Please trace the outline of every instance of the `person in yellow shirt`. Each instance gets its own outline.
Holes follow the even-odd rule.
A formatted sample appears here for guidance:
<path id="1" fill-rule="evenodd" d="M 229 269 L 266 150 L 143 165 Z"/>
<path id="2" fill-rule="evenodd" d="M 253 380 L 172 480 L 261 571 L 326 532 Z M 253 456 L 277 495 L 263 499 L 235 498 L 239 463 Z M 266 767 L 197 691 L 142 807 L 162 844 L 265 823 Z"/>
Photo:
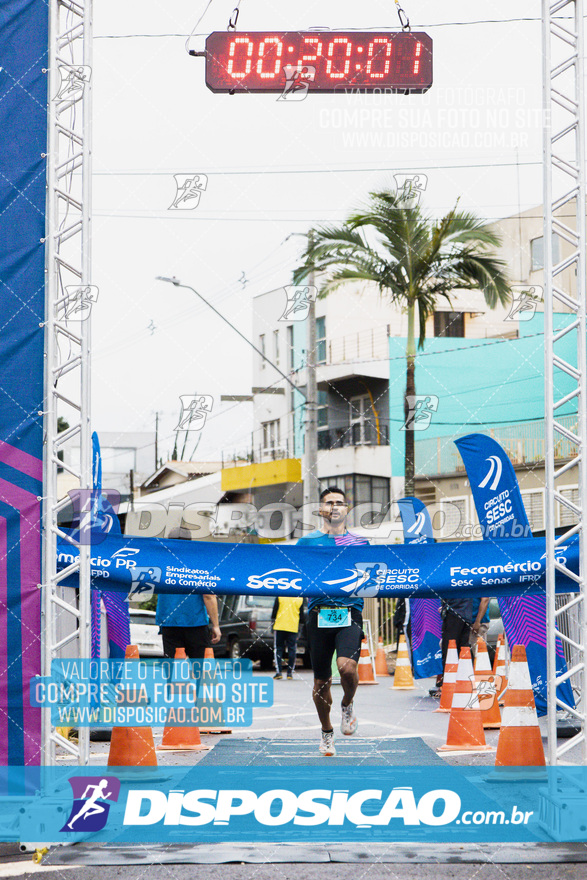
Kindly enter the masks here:
<path id="1" fill-rule="evenodd" d="M 287 648 L 288 665 L 287 670 L 287 679 L 292 679 L 295 666 L 296 654 L 296 647 L 300 623 L 300 615 L 303 602 L 303 598 L 282 598 L 278 597 L 275 601 L 272 613 L 274 636 L 274 656 L 276 672 L 273 679 L 282 680 L 282 660 L 285 648 Z"/>

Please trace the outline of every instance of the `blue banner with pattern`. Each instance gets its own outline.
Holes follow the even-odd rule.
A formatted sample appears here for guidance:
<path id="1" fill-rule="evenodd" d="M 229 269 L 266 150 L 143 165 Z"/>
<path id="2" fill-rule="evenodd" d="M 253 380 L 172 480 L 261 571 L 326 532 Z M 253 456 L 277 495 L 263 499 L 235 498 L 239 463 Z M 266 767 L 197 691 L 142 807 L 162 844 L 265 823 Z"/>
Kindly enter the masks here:
<path id="1" fill-rule="evenodd" d="M 441 648 L 442 622 L 439 611 L 440 599 L 412 599 L 410 603 L 410 638 L 414 678 L 425 678 L 442 674 L 442 655 Z M 404 531 L 404 541 L 411 544 L 434 543 L 433 530 L 430 515 L 423 502 L 418 498 L 407 496 L 397 501 Z"/>
<path id="2" fill-rule="evenodd" d="M 2 303 L 0 345 L 0 563 L 0 763 L 13 765 L 34 764 L 40 761 L 41 712 L 28 703 L 28 680 L 41 671 L 40 604 L 41 561 L 40 544 L 44 396 L 43 391 L 44 363 L 43 355 L 45 304 L 45 222 L 47 131 L 48 4 L 26 0 L 5 0 L 0 6 L 0 129 L 3 143 L 0 152 L 0 291 Z"/>
<path id="3" fill-rule="evenodd" d="M 207 593 L 279 596 L 358 597 L 363 598 L 387 596 L 419 597 L 499 595 L 543 594 L 545 581 L 545 540 L 540 538 L 504 539 L 499 541 L 453 542 L 428 544 L 316 547 L 278 544 L 272 545 L 234 544 L 137 537 L 105 534 L 94 537 L 91 559 L 93 588 L 137 593 L 137 586 L 158 593 Z M 58 568 L 65 568 L 77 557 L 76 548 L 61 539 L 58 544 Z M 578 542 L 576 538 L 559 551 L 572 572 L 578 568 Z M 577 583 L 558 572 L 557 589 L 563 592 L 575 592 Z M 74 574 L 65 583 L 76 586 Z"/>
<path id="4" fill-rule="evenodd" d="M 512 536 L 530 535 L 531 531 L 515 471 L 505 451 L 493 438 L 482 434 L 471 434 L 455 441 L 465 465 L 485 542 L 490 543 Z M 528 586 L 513 597 L 499 597 L 499 605 L 509 646 L 520 644 L 525 645 L 537 711 L 540 716 L 547 714 L 547 660 L 546 605 L 544 590 L 537 594 L 531 589 L 532 579 L 524 583 Z M 557 695 L 571 708 L 575 705 L 571 685 L 568 680 L 557 688 Z M 557 639 L 556 663 L 558 677 L 567 671 L 561 640 Z M 571 548 L 560 546 L 557 551 L 562 559 Z M 487 595 L 500 595 L 489 591 Z"/>

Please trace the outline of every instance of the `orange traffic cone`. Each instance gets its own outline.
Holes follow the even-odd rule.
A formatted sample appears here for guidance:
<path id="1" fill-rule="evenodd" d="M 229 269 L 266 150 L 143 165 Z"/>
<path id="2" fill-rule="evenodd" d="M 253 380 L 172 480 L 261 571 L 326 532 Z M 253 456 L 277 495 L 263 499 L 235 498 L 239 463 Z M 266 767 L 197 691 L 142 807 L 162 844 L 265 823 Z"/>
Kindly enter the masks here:
<path id="1" fill-rule="evenodd" d="M 211 747 L 202 745 L 199 727 L 175 726 L 166 725 L 163 732 L 162 743 L 157 747 L 161 750 L 206 750 Z M 186 659 L 186 655 L 185 648 L 176 648 L 174 660 Z"/>
<path id="2" fill-rule="evenodd" d="M 456 643 L 456 640 L 449 640 L 448 649 L 443 677 L 443 681 L 439 706 L 434 712 L 447 713 L 451 711 L 452 701 L 455 690 L 459 660 Z"/>
<path id="3" fill-rule="evenodd" d="M 494 664 L 494 671 L 496 675 L 500 676 L 501 680 L 500 689 L 498 692 L 498 701 L 508 684 L 506 668 L 506 653 L 505 638 L 502 637 L 497 646 L 496 652 L 496 656 Z"/>
<path id="4" fill-rule="evenodd" d="M 497 672 L 497 667 L 499 656 L 499 650 L 500 646 L 504 640 L 504 634 L 499 634 L 496 645 L 493 663 L 493 672 Z"/>
<path id="5" fill-rule="evenodd" d="M 152 727 L 114 727 L 112 731 L 107 766 L 157 766 L 157 758 L 154 745 Z M 128 645 L 125 652 L 125 660 L 139 659 L 139 651 L 137 646 Z"/>
<path id="6" fill-rule="evenodd" d="M 438 751 L 451 751 L 483 752 L 494 751 L 491 747 L 486 745 L 478 699 L 476 691 L 473 687 L 474 675 L 470 647 L 462 647 L 458 665 L 457 678 L 449 722 L 446 744 L 439 747 Z"/>
<path id="7" fill-rule="evenodd" d="M 474 664 L 474 672 L 476 676 L 479 673 L 492 673 L 492 667 L 489 658 L 486 642 L 482 637 L 478 637 L 476 644 L 476 652 Z"/>
<path id="8" fill-rule="evenodd" d="M 532 766 L 541 767 L 545 766 L 545 757 L 541 734 L 536 711 L 531 680 L 524 645 L 515 645 L 513 648 L 510 667 L 510 681 L 508 690 L 505 695 L 505 704 L 496 754 L 496 767 L 509 766 Z"/>
<path id="9" fill-rule="evenodd" d="M 477 647 L 474 668 L 474 673 L 482 718 L 483 728 L 499 728 L 501 724 L 501 716 L 498 699 L 498 694 L 501 690 L 501 677 L 493 673 L 486 644 L 483 638 L 479 637 L 477 641 Z"/>
<path id="10" fill-rule="evenodd" d="M 232 729 L 228 728 L 200 728 L 200 735 L 211 735 L 232 734 Z M 204 659 L 215 659 L 214 655 L 214 651 L 212 647 L 206 647 L 205 650 Z"/>
<path id="11" fill-rule="evenodd" d="M 381 635 L 378 640 L 378 646 L 375 658 L 375 670 L 377 676 L 389 676 L 389 671 L 388 673 L 386 654 L 383 645 L 383 640 Z"/>
<path id="12" fill-rule="evenodd" d="M 368 644 L 366 639 L 362 639 L 361 650 L 358 665 L 358 669 L 359 685 L 374 685 L 378 684 L 375 678 L 372 660 L 369 649 Z"/>
<path id="13" fill-rule="evenodd" d="M 414 689 L 414 684 L 410 660 L 405 636 L 402 633 L 399 638 L 398 648 L 394 678 L 393 689 Z"/>

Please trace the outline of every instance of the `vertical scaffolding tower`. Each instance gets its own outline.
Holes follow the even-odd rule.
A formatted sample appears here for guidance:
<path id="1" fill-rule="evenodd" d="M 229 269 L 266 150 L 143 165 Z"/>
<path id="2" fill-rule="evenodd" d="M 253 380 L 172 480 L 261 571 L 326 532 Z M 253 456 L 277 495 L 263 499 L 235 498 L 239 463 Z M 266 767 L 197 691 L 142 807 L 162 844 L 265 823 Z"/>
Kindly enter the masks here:
<path id="1" fill-rule="evenodd" d="M 584 42 L 583 0 L 542 0 L 543 48 L 543 98 L 544 140 L 543 144 L 545 333 L 545 442 L 548 677 L 548 741 L 549 763 L 555 766 L 572 747 L 581 745 L 582 764 L 587 763 L 585 680 L 587 630 L 586 585 L 587 570 L 586 523 L 587 483 L 586 330 L 586 272 L 585 267 L 586 235 L 584 109 Z M 578 732 L 558 746 L 555 708 L 564 711 L 575 720 Z M 564 633 L 560 631 L 569 665 L 566 674 L 556 677 L 556 623 L 563 615 L 565 619 Z M 570 538 L 577 534 L 580 542 L 580 564 L 578 577 L 567 570 L 564 548 Z M 555 599 L 555 571 L 564 572 L 578 584 L 578 592 Z M 576 475 L 578 490 L 576 504 L 560 488 L 560 478 L 571 471 Z M 560 468 L 555 465 L 556 444 L 563 438 L 571 442 L 573 456 Z M 560 536 L 554 536 L 560 508 L 570 510 L 577 522 Z M 577 706 L 568 706 L 556 696 L 557 684 L 570 679 Z M 571 431 L 561 424 L 557 414 L 568 404 L 577 412 L 576 424 Z M 567 255 L 554 264 L 552 242 L 555 233 L 567 244 L 560 250 Z M 567 313 L 568 321 L 563 328 L 555 327 L 555 307 Z M 567 350 L 576 353 L 576 360 L 563 356 L 562 342 Z"/>
<path id="2" fill-rule="evenodd" d="M 49 675 L 54 657 L 90 657 L 90 547 L 83 537 L 74 542 L 58 526 L 59 513 L 72 504 L 70 497 L 58 503 L 57 478 L 59 468 L 69 475 L 81 521 L 90 500 L 91 472 L 90 397 L 90 315 L 93 296 L 90 284 L 90 195 L 91 74 L 92 0 L 49 0 L 50 21 L 49 118 L 47 176 L 46 289 L 45 443 L 44 464 L 42 624 L 43 644 L 43 675 Z M 43 764 L 56 764 L 55 749 L 57 743 L 77 758 L 79 764 L 89 763 L 89 729 L 80 727 L 78 744 L 72 743 L 51 726 L 50 709 L 43 714 Z M 79 560 L 57 573 L 57 536 L 73 543 L 79 552 Z M 79 573 L 79 590 L 63 586 L 64 578 Z"/>

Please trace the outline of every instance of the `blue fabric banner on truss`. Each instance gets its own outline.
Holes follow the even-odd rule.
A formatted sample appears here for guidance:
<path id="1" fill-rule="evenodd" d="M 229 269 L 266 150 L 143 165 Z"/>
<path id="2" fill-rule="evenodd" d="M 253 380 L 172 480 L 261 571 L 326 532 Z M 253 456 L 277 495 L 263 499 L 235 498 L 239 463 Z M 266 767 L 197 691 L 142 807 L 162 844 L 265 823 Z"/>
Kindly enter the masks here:
<path id="1" fill-rule="evenodd" d="M 415 678 L 425 678 L 442 673 L 442 658 L 441 647 L 442 621 L 440 615 L 440 599 L 410 599 L 410 629 L 413 672 Z M 415 544 L 434 543 L 432 523 L 429 512 L 420 499 L 409 496 L 397 501 L 403 526 L 405 543 Z"/>
<path id="2" fill-rule="evenodd" d="M 529 535 L 531 531 L 515 471 L 504 449 L 491 437 L 481 434 L 472 434 L 458 439 L 456 443 L 465 465 L 485 542 L 491 543 L 503 537 Z M 499 597 L 499 605 L 509 645 L 521 644 L 525 646 L 538 715 L 545 715 L 547 711 L 547 651 L 546 604 L 544 590 L 539 595 L 529 588 L 512 597 Z M 569 706 L 575 706 L 570 680 L 565 680 L 557 689 L 558 696 Z M 567 670 L 561 639 L 556 640 L 556 664 L 557 676 L 563 675 Z M 562 546 L 556 550 L 562 562 L 570 548 Z M 495 592 L 488 590 L 487 595 L 494 596 Z"/>
<path id="3" fill-rule="evenodd" d="M 545 579 L 545 540 L 540 538 L 506 539 L 500 541 L 454 542 L 431 544 L 319 547 L 287 545 L 231 544 L 102 534 L 91 547 L 92 584 L 94 588 L 136 593 L 147 590 L 157 593 L 203 593 L 296 596 L 419 597 L 498 595 L 543 594 Z M 64 568 L 76 559 L 77 549 L 62 539 L 58 544 L 58 568 Z M 578 541 L 573 539 L 565 549 L 568 568 L 576 573 L 578 565 Z M 562 592 L 575 592 L 577 583 L 559 573 L 556 588 Z M 75 586 L 74 574 L 68 581 Z"/>
<path id="4" fill-rule="evenodd" d="M 43 358 L 45 291 L 45 223 L 47 126 L 48 4 L 26 0 L 4 0 L 0 6 L 0 130 L 3 144 L 0 153 L 0 291 L 2 304 L 0 327 L 0 503 L 0 765 L 34 765 L 40 761 L 41 711 L 29 705 L 29 684 L 31 676 L 40 673 L 40 512 L 42 489 L 42 428 L 44 363 Z"/>

